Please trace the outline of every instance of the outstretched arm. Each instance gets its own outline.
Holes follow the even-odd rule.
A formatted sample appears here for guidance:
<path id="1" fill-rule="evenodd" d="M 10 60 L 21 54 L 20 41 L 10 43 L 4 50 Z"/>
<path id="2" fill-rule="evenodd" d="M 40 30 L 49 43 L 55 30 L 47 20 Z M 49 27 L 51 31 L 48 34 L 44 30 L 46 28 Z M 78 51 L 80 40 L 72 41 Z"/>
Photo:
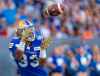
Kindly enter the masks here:
<path id="1" fill-rule="evenodd" d="M 42 44 L 41 45 L 40 58 L 40 65 L 44 65 L 46 62 L 47 57 L 46 54 L 46 47 L 47 49 L 51 41 L 51 40 L 50 36 L 49 38 L 43 40 Z"/>

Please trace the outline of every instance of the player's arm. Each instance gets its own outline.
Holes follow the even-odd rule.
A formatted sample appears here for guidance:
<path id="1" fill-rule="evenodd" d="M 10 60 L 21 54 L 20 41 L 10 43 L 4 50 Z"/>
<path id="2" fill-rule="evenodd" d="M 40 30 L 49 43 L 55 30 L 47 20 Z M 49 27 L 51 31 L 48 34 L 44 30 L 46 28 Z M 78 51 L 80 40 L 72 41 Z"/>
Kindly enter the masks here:
<path id="1" fill-rule="evenodd" d="M 9 48 L 10 52 L 13 56 L 14 58 L 18 60 L 22 58 L 24 51 L 25 44 L 21 42 L 19 44 L 19 41 L 17 37 L 16 38 L 14 37 L 9 44 Z"/>
<path id="2" fill-rule="evenodd" d="M 16 51 L 16 45 L 15 47 L 16 43 L 16 39 L 15 38 L 11 38 L 13 39 L 9 42 L 8 47 L 11 54 L 11 55 L 15 57 Z"/>
<path id="3" fill-rule="evenodd" d="M 9 50 L 10 52 L 10 56 L 13 61 L 15 58 L 14 59 L 15 55 L 14 43 L 11 41 L 8 45 Z"/>
<path id="4" fill-rule="evenodd" d="M 43 65 L 46 63 L 46 58 L 47 58 L 46 54 L 46 50 L 48 47 L 51 41 L 51 40 L 50 36 L 49 38 L 43 40 L 41 47 L 40 56 L 40 64 Z"/>
<path id="5" fill-rule="evenodd" d="M 47 58 L 46 54 L 46 50 L 41 50 L 40 53 L 40 57 L 39 61 L 40 65 L 44 65 L 46 62 L 46 58 Z"/>
<path id="6" fill-rule="evenodd" d="M 25 47 L 25 43 L 24 42 L 20 42 L 20 43 L 16 45 L 16 55 L 15 56 L 17 60 L 21 60 L 23 57 Z"/>

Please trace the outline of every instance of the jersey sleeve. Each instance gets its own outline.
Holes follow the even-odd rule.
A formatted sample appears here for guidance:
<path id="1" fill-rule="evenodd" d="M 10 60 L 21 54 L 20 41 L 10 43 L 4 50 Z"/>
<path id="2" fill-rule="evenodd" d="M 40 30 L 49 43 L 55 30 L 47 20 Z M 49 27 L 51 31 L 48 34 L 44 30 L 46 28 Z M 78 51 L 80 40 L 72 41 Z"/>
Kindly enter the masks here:
<path id="1" fill-rule="evenodd" d="M 20 43 L 19 42 L 19 39 L 14 37 L 15 38 L 11 38 L 13 39 L 9 42 L 9 51 L 14 55 L 16 51 L 16 44 Z"/>

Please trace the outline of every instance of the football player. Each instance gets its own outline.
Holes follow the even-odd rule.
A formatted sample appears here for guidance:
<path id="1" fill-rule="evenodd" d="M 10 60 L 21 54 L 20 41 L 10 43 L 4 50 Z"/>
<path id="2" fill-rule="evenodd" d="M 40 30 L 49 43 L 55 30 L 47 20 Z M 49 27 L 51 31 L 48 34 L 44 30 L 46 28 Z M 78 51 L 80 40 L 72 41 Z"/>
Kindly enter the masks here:
<path id="1" fill-rule="evenodd" d="M 32 23 L 28 21 L 23 21 L 19 24 L 20 28 L 18 28 L 17 34 L 18 36 L 12 38 L 11 42 L 9 44 L 9 48 L 14 58 L 14 59 L 16 62 L 19 69 L 20 75 L 23 76 L 47 76 L 47 73 L 45 69 L 44 68 L 45 61 L 46 57 L 46 53 L 45 49 L 46 49 L 49 43 L 49 42 L 48 38 L 47 40 L 43 40 L 41 33 L 36 33 L 35 29 L 34 28 Z"/>

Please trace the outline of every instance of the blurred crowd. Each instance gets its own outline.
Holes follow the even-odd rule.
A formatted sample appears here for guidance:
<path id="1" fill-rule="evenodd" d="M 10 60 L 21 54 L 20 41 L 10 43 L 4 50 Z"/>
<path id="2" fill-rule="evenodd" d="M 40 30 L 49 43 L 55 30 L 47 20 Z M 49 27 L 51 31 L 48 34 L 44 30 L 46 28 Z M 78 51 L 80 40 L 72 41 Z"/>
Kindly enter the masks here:
<path id="1" fill-rule="evenodd" d="M 66 13 L 60 16 L 56 17 L 55 16 L 53 17 L 48 16 L 42 12 L 44 12 L 44 11 L 46 0 L 0 0 L 0 36 L 10 37 L 15 32 L 16 26 L 20 20 L 28 20 L 32 21 L 37 30 L 40 30 L 45 38 L 50 37 L 48 36 L 60 39 L 64 37 L 70 38 L 71 37 L 80 37 L 81 40 L 84 41 L 90 40 L 94 38 L 100 37 L 100 0 L 64 0 L 64 4 L 66 9 Z M 64 48 L 61 46 L 54 49 L 47 61 L 49 67 L 49 69 L 51 75 L 54 71 L 55 73 L 56 74 L 52 76 L 60 76 L 62 73 L 68 76 L 76 76 L 74 75 L 83 76 L 100 76 L 100 48 L 99 48 L 95 45 L 93 46 L 81 46 L 75 49 L 69 48 L 65 51 L 64 52 Z"/>
<path id="2" fill-rule="evenodd" d="M 46 7 L 45 8 L 46 2 L 46 0 L 13 0 L 0 0 L 0 34 L 7 34 L 11 35 L 11 33 L 15 30 L 12 28 L 15 28 L 18 22 L 18 21 L 22 20 L 26 20 L 27 19 L 33 22 L 34 26 L 36 26 L 38 28 L 42 31 L 44 36 L 47 36 L 48 33 L 48 36 L 55 36 L 59 38 L 63 37 L 64 36 L 68 37 L 73 36 L 82 36 L 82 38 L 87 40 L 88 39 L 92 39 L 94 37 L 99 37 L 100 35 L 100 1 L 98 0 L 64 0 L 66 10 L 67 10 L 65 14 L 59 17 L 49 17 L 43 13 L 43 12 Z M 8 30 L 9 32 L 4 32 Z"/>
<path id="3" fill-rule="evenodd" d="M 64 47 L 66 47 L 64 44 L 63 46 L 59 46 L 57 47 L 52 51 L 50 56 L 47 61 L 48 64 L 47 64 L 49 68 L 50 76 L 100 76 L 100 47 L 99 49 L 97 45 L 90 46 L 86 45 L 82 45 L 75 48 L 74 48 L 70 46 L 66 48 Z"/>

